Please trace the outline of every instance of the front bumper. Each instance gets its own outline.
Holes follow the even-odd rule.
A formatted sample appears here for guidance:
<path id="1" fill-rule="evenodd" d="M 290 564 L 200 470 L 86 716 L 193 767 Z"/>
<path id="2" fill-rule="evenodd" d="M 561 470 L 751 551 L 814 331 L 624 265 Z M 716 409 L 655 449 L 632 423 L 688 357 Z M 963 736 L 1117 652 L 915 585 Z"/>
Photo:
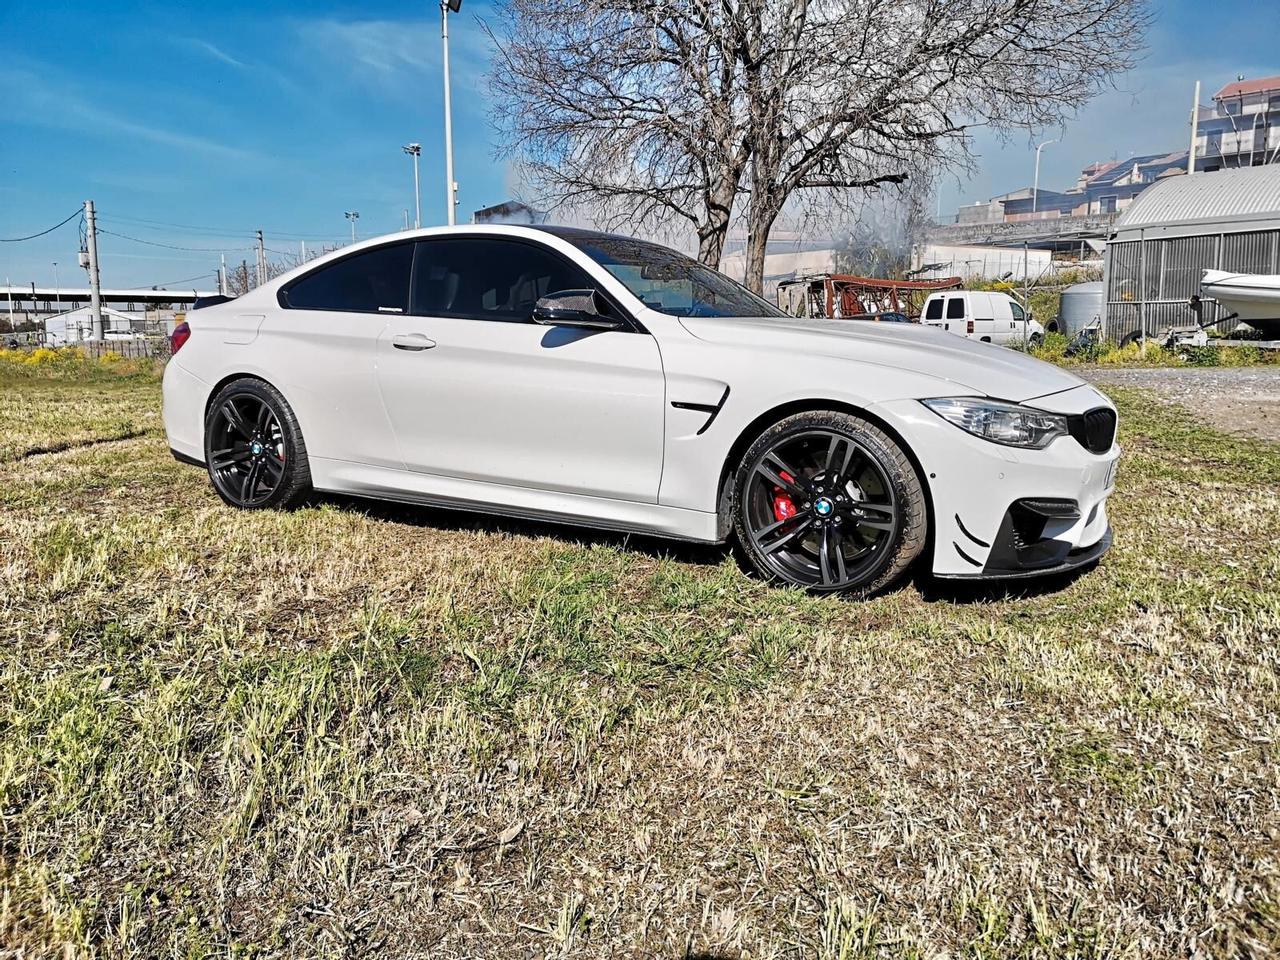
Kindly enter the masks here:
<path id="1" fill-rule="evenodd" d="M 930 568 L 935 577 L 971 579 L 1001 579 L 1053 575 L 1094 563 L 1109 549 L 1112 540 L 1105 502 L 1114 489 L 1115 463 L 1121 452 L 1115 443 L 1106 454 L 1093 454 L 1073 437 L 1061 437 L 1042 451 L 1001 446 L 975 437 L 941 419 L 917 401 L 896 401 L 882 405 L 884 414 L 902 432 L 924 472 L 932 507 L 933 544 Z M 1075 414 L 1109 404 L 1105 397 L 1087 385 L 1027 403 L 1056 413 Z"/>

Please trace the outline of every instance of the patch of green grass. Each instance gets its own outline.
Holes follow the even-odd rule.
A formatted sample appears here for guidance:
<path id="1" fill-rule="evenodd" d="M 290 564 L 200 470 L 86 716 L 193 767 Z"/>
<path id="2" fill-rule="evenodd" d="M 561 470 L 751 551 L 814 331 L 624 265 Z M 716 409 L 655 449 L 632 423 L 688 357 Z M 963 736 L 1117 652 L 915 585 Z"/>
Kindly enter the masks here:
<path id="1" fill-rule="evenodd" d="M 1142 367 L 1149 368 L 1195 366 L 1247 367 L 1280 364 L 1280 351 L 1263 349 L 1255 346 L 1220 346 L 1212 342 L 1204 346 L 1186 346 L 1167 348 L 1151 340 L 1146 345 L 1132 343 L 1122 347 L 1113 341 L 1092 345 L 1072 355 L 1066 354 L 1071 339 L 1061 333 L 1047 332 L 1039 345 L 1029 349 L 1029 353 L 1037 358 L 1068 367 L 1089 364 L 1095 364 L 1110 367 Z"/>

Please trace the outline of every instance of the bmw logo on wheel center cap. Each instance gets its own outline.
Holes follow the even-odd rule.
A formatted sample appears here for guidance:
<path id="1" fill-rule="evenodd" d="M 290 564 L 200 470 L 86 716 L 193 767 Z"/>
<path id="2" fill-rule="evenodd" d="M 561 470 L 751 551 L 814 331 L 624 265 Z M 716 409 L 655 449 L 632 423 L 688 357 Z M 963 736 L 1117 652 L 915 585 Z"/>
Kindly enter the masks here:
<path id="1" fill-rule="evenodd" d="M 254 441 L 251 445 L 251 453 L 256 456 L 261 454 L 264 449 L 263 445 L 259 442 Z"/>
<path id="2" fill-rule="evenodd" d="M 830 515 L 834 508 L 832 501 L 825 497 L 821 497 L 814 501 L 814 510 L 817 515 L 824 517 Z"/>

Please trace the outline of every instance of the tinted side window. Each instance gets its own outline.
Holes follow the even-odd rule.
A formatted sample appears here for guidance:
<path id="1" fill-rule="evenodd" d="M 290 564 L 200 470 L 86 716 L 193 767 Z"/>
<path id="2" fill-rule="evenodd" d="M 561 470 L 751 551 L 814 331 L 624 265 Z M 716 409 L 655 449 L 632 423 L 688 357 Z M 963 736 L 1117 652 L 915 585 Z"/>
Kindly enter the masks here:
<path id="1" fill-rule="evenodd" d="M 585 272 L 557 253 L 533 243 L 486 237 L 464 237 L 455 239 L 419 241 L 413 278 L 412 314 L 512 322 L 531 322 L 534 305 L 541 296 L 564 290 L 592 288 L 596 285 Z"/>
<path id="2" fill-rule="evenodd" d="M 925 319 L 930 320 L 942 319 L 943 313 L 943 298 L 936 298 L 930 300 L 926 306 Z"/>
<path id="3" fill-rule="evenodd" d="M 399 243 L 372 249 L 321 268 L 292 283 L 284 292 L 286 306 L 297 309 L 333 310 L 378 313 L 402 313 L 407 310 L 413 243 Z"/>
<path id="4" fill-rule="evenodd" d="M 965 301 L 963 297 L 950 297 L 947 301 L 947 306 L 946 319 L 963 319 L 965 315 Z"/>
<path id="5" fill-rule="evenodd" d="M 1013 316 L 1016 321 L 1021 321 L 1025 319 L 1025 314 L 1023 309 L 1019 304 L 1010 302 L 1010 306 Z"/>

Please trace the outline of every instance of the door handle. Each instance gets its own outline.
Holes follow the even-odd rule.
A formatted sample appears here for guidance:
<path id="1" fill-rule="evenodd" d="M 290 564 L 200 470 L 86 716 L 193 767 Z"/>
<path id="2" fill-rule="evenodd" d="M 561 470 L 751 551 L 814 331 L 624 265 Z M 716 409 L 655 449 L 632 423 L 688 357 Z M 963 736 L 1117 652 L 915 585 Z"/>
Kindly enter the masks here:
<path id="1" fill-rule="evenodd" d="M 392 337 L 392 344 L 397 349 L 412 351 L 420 351 L 436 347 L 436 342 L 419 333 L 411 333 Z"/>

